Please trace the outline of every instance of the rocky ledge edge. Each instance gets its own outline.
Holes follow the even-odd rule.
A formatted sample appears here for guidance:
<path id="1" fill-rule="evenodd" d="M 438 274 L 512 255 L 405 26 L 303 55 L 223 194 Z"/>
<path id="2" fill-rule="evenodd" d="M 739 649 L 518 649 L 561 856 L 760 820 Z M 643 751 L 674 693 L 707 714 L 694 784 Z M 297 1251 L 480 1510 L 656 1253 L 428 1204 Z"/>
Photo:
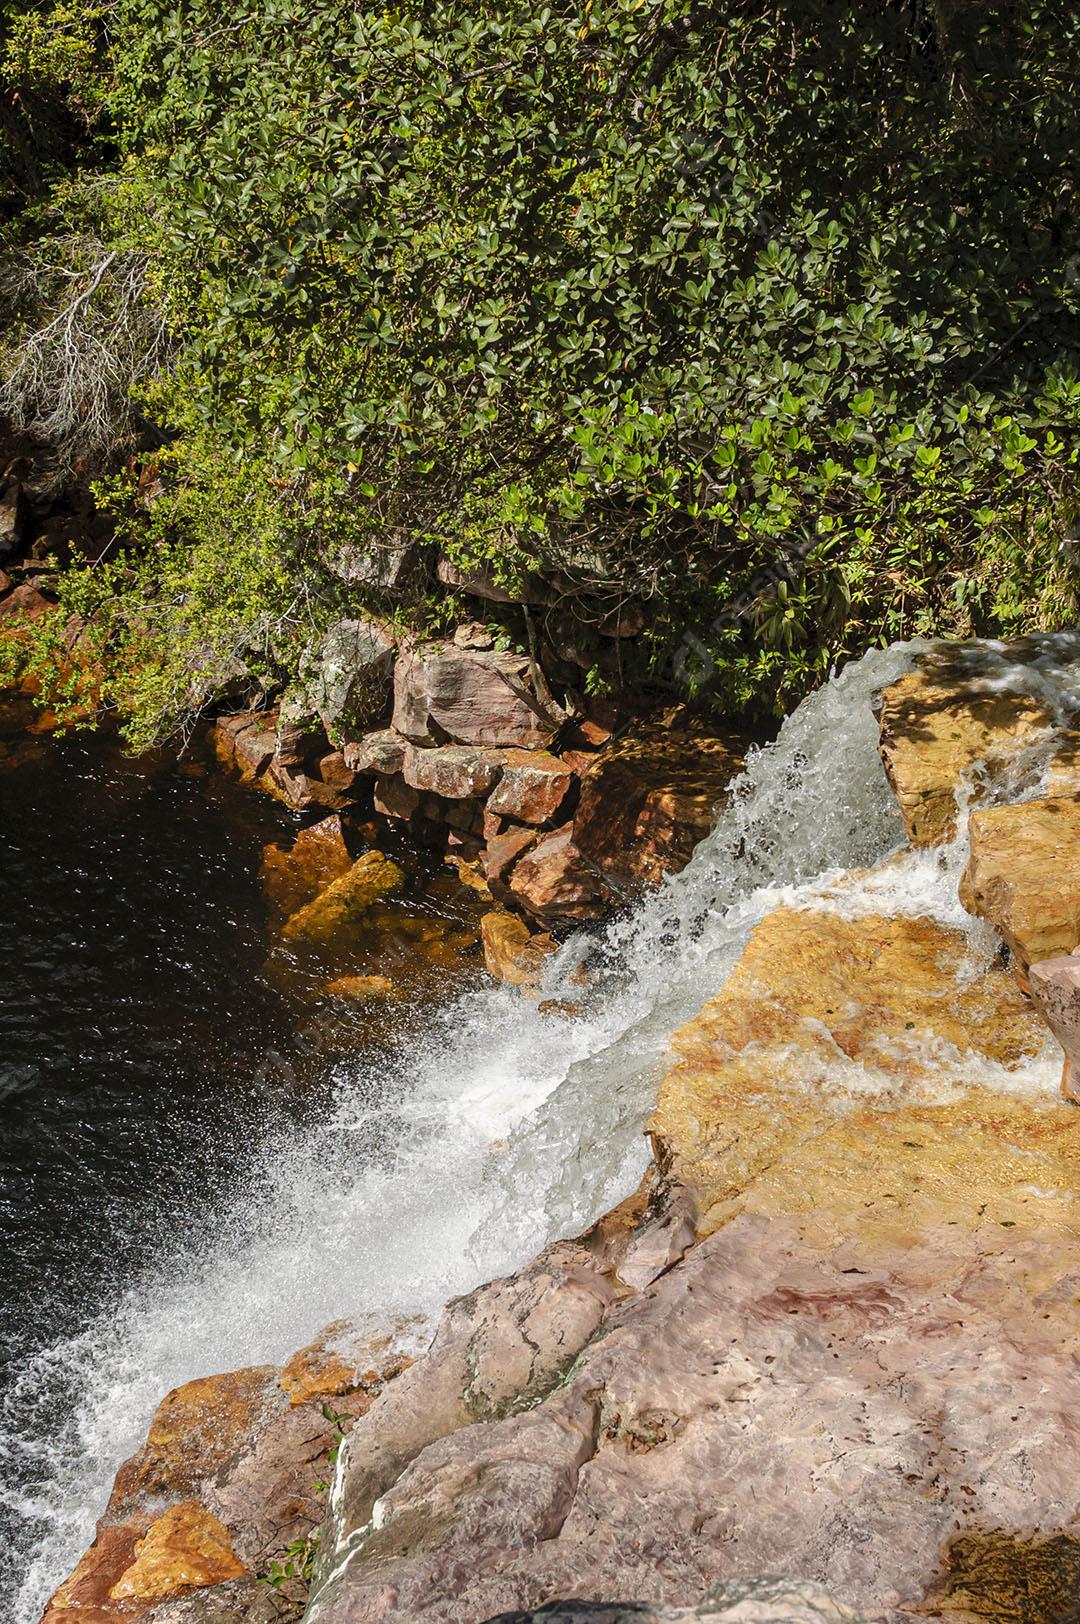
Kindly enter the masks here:
<path id="1" fill-rule="evenodd" d="M 1071 1101 L 1080 1045 L 1080 809 L 1071 718 L 1018 714 L 965 668 L 962 650 L 933 653 L 881 696 L 882 754 L 915 846 L 946 839 L 974 794 L 962 900 L 1000 933 L 1001 953 L 974 959 L 969 937 L 933 919 L 843 912 L 830 902 L 775 910 L 756 929 L 721 992 L 677 1035 L 650 1124 L 654 1162 L 640 1190 L 580 1238 L 552 1244 L 530 1266 L 450 1303 L 426 1351 L 408 1326 L 361 1348 L 347 1326 L 332 1327 L 281 1370 L 248 1370 L 189 1384 L 164 1399 L 143 1449 L 121 1469 L 95 1543 L 47 1607 L 46 1624 L 241 1624 L 305 1615 L 310 1624 L 460 1624 L 464 1620 L 777 1620 L 1021 1619 L 1036 1624 L 1066 1617 L 1080 1579 L 1080 1427 L 1074 1397 L 1080 1338 L 1080 1117 Z M 1050 739 L 1055 757 L 1041 794 L 1007 805 L 1026 746 Z M 1064 1096 L 1025 1094 L 1012 1079 L 1065 1049 Z M 872 1069 L 874 1091 L 844 1085 Z"/>

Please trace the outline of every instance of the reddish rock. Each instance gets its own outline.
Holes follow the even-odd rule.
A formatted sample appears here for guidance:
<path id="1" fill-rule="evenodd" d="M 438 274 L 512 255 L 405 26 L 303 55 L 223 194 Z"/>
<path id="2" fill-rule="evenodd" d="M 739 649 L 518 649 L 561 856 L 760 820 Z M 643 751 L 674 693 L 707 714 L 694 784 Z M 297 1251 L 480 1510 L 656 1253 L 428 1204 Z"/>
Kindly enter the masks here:
<path id="1" fill-rule="evenodd" d="M 402 772 L 407 741 L 391 729 L 367 734 L 362 740 L 345 744 L 344 753 L 347 766 L 355 773 L 370 773 L 389 776 Z"/>
<path id="2" fill-rule="evenodd" d="M 545 923 L 563 919 L 587 920 L 598 917 L 603 911 L 609 895 L 601 877 L 575 844 L 572 826 L 566 825 L 541 839 L 515 863 L 507 883 L 514 901 L 528 913 Z"/>
<path id="3" fill-rule="evenodd" d="M 527 827 L 511 826 L 503 833 L 489 837 L 482 858 L 486 880 L 492 894 L 505 901 L 509 898 L 507 879 L 515 863 L 536 843 L 538 836 L 535 830 Z"/>
<path id="4" fill-rule="evenodd" d="M 281 1372 L 280 1382 L 292 1405 L 296 1406 L 317 1399 L 336 1398 L 351 1394 L 350 1413 L 355 1416 L 367 1408 L 387 1382 L 409 1367 L 413 1360 L 390 1336 L 361 1338 L 348 1321 L 338 1321 L 326 1327 L 312 1343 L 292 1356 Z"/>
<path id="5" fill-rule="evenodd" d="M 530 575 L 520 587 L 511 592 L 496 584 L 490 571 L 480 567 L 467 571 L 455 566 L 447 558 L 441 558 L 436 565 L 436 574 L 439 582 L 486 601 L 502 604 L 523 603 L 535 606 L 544 606 L 552 602 L 553 594 L 539 575 Z"/>
<path id="6" fill-rule="evenodd" d="M 214 732 L 215 749 L 219 759 L 236 767 L 243 777 L 250 779 L 258 778 L 268 769 L 276 751 L 277 716 L 275 712 L 241 712 L 236 714 L 218 718 Z"/>
<path id="7" fill-rule="evenodd" d="M 166 1394 L 155 1414 L 144 1446 L 119 1469 L 106 1512 L 109 1522 L 129 1517 L 133 1511 L 162 1500 L 186 1499 L 198 1493 L 204 1481 L 228 1469 L 249 1445 L 276 1398 L 274 1367 L 256 1367 L 194 1380 Z"/>
<path id="8" fill-rule="evenodd" d="M 483 798 L 496 782 L 502 769 L 502 753 L 495 750 L 456 745 L 422 749 L 410 743 L 404 753 L 403 774 L 406 784 L 417 790 L 456 800 Z"/>
<path id="9" fill-rule="evenodd" d="M 487 809 L 490 813 L 506 816 L 522 823 L 538 825 L 548 823 L 555 818 L 566 801 L 574 782 L 574 774 L 567 764 L 548 752 L 532 752 L 521 750 L 507 750 L 504 755 L 502 774 L 487 801 Z"/>
<path id="10" fill-rule="evenodd" d="M 739 739 L 675 731 L 660 722 L 639 728 L 604 751 L 583 776 L 573 827 L 575 842 L 584 859 L 603 872 L 618 889 L 654 885 L 685 866 L 698 842 L 710 832 L 730 783 L 743 766 L 743 743 Z"/>
<path id="11" fill-rule="evenodd" d="M 462 624 L 455 629 L 453 637 L 455 647 L 477 650 L 490 650 L 494 645 L 494 637 L 487 627 L 481 623 L 473 621 Z"/>
<path id="12" fill-rule="evenodd" d="M 110 1601 L 135 1605 L 140 1611 L 154 1602 L 198 1588 L 204 1588 L 243 1576 L 247 1570 L 235 1555 L 226 1527 L 197 1501 L 186 1501 L 174 1506 L 152 1522 L 135 1547 L 133 1564 L 125 1570 L 109 1592 Z"/>
<path id="13" fill-rule="evenodd" d="M 0 600 L 0 620 L 19 616 L 25 619 L 37 620 L 56 606 L 33 582 L 25 582 L 16 587 Z"/>
<path id="14" fill-rule="evenodd" d="M 470 651 L 443 644 L 423 645 L 399 655 L 395 670 L 393 727 L 415 744 L 430 745 L 448 742 L 495 746 L 543 746 L 550 742 L 561 719 L 550 715 L 530 688 L 530 662 L 524 657 L 504 653 Z"/>
<path id="15" fill-rule="evenodd" d="M 143 1519 L 110 1526 L 102 1529 L 71 1575 L 55 1592 L 46 1607 L 41 1624 L 108 1624 L 123 1615 L 110 1602 L 110 1591 L 132 1564 L 137 1543 L 146 1529 L 147 1521 Z"/>

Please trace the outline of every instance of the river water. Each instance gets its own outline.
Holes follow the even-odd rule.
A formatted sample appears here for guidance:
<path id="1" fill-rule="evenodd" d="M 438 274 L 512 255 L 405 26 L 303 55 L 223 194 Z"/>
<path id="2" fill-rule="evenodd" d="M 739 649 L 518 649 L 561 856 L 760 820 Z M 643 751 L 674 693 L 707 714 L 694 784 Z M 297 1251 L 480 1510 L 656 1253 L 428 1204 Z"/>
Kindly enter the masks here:
<path id="1" fill-rule="evenodd" d="M 572 1019 L 504 987 L 444 985 L 442 1000 L 403 1005 L 392 1029 L 327 1051 L 303 1089 L 276 1085 L 291 1014 L 279 982 L 264 975 L 267 919 L 256 873 L 262 844 L 283 834 L 289 814 L 193 764 L 148 772 L 118 763 L 92 742 L 68 741 L 0 776 L 5 1106 L 5 1239 L 11 1260 L 10 1387 L 0 1435 L 15 1595 L 0 1617 L 35 1624 L 43 1602 L 88 1542 L 117 1464 L 139 1443 L 156 1403 L 170 1387 L 200 1374 L 281 1360 L 341 1316 L 376 1330 L 394 1315 L 433 1316 L 446 1297 L 522 1263 L 552 1236 L 574 1233 L 636 1185 L 647 1163 L 642 1129 L 670 1034 L 717 991 L 749 930 L 774 905 L 824 890 L 843 871 L 878 863 L 903 842 L 902 825 L 879 763 L 872 700 L 919 652 L 908 647 L 870 653 L 805 703 L 749 765 L 730 806 L 685 872 L 598 938 L 571 941 L 549 969 L 545 993 L 580 1006 Z M 956 852 L 904 858 L 841 905 L 933 914 L 957 922 Z M 1047 639 L 1021 667 L 989 649 L 986 679 L 1003 687 L 1075 698 L 1077 639 Z M 1053 1089 L 1040 1069 L 1032 1088 Z"/>

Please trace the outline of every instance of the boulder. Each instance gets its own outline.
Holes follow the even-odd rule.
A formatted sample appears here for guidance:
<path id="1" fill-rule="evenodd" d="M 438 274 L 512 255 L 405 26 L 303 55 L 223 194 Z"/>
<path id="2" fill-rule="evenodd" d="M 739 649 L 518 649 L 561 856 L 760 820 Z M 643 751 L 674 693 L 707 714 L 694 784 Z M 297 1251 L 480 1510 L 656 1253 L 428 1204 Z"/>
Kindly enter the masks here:
<path id="1" fill-rule="evenodd" d="M 545 960 L 556 950 L 556 944 L 550 935 L 533 933 L 521 918 L 500 908 L 484 914 L 480 922 L 485 965 L 490 974 L 498 980 L 517 986 L 534 986 L 538 984 Z"/>
<path id="2" fill-rule="evenodd" d="M 502 770 L 502 754 L 496 750 L 457 745 L 423 748 L 410 743 L 405 750 L 402 772 L 406 784 L 419 791 L 454 800 L 479 799 L 486 795 L 498 779 Z"/>
<path id="3" fill-rule="evenodd" d="M 367 773 L 390 776 L 402 771 L 407 740 L 391 729 L 387 729 L 368 734 L 359 741 L 349 741 L 344 748 L 345 763 L 354 773 Z"/>
<path id="4" fill-rule="evenodd" d="M 575 845 L 573 827 L 566 825 L 542 838 L 519 858 L 510 872 L 507 885 L 514 902 L 527 913 L 545 923 L 569 919 L 582 921 L 597 918 L 602 914 L 609 899 L 609 894 L 602 878 Z"/>
<path id="5" fill-rule="evenodd" d="M 515 749 L 504 752 L 501 775 L 486 803 L 488 811 L 526 824 L 543 825 L 555 819 L 566 802 L 574 782 L 574 772 L 557 757 L 546 751 L 530 751 Z"/>
<path id="6" fill-rule="evenodd" d="M 370 851 L 357 860 L 345 874 L 335 881 L 310 903 L 293 914 L 285 924 L 283 934 L 289 939 L 320 943 L 327 942 L 337 934 L 353 925 L 377 902 L 401 889 L 404 884 L 404 875 L 398 865 L 378 851 Z"/>
<path id="7" fill-rule="evenodd" d="M 1027 764 L 1023 751 L 1052 737 L 1054 716 L 1046 700 L 1017 686 L 1025 668 L 1020 664 L 1010 673 L 973 657 L 972 650 L 945 650 L 928 657 L 881 693 L 878 702 L 881 756 L 903 816 L 910 843 L 918 848 L 949 841 L 955 833 L 961 784 L 966 781 L 975 800 L 1017 787 Z"/>
<path id="8" fill-rule="evenodd" d="M 390 705 L 395 641 L 386 629 L 366 616 L 338 620 L 328 628 L 312 661 L 308 684 L 311 701 L 331 742 L 340 743 L 346 736 L 369 729 L 380 720 Z"/>
<path id="9" fill-rule="evenodd" d="M 605 749 L 583 775 L 574 823 L 574 842 L 585 859 L 605 875 L 616 891 L 657 884 L 668 874 L 684 868 L 697 844 L 711 831 L 731 783 L 742 769 L 746 741 L 736 736 L 721 737 L 672 729 L 662 721 L 643 725 Z"/>
<path id="10" fill-rule="evenodd" d="M 356 1422 L 315 1610 L 321 1624 L 397 1624 L 561 1615 L 553 1596 L 613 1597 L 614 1619 L 632 1596 L 691 1617 L 690 1600 L 719 1582 L 702 1614 L 752 1619 L 844 1617 L 830 1594 L 889 1624 L 911 1617 L 1055 1618 L 1075 1587 L 1080 1545 L 1073 1532 L 1080 1424 L 1071 1396 L 1080 1344 L 1080 1247 L 1075 1222 L 1080 1116 L 1052 1096 L 1033 1100 L 1030 1064 L 1044 1042 L 1039 1020 L 1003 969 L 973 954 L 966 936 L 927 919 L 844 916 L 829 895 L 811 910 L 782 909 L 758 927 L 721 993 L 679 1034 L 652 1124 L 663 1172 L 578 1243 L 549 1249 L 533 1266 L 451 1303 L 429 1351 Z M 759 1576 L 810 1571 L 827 1593 Z M 581 1599 L 570 1616 L 588 1616 L 599 1604 Z"/>
<path id="11" fill-rule="evenodd" d="M 1080 801 L 1056 798 L 991 807 L 972 812 L 970 823 L 970 856 L 960 884 L 960 899 L 966 909 L 990 922 L 1004 938 L 1014 956 L 1021 975 L 1036 961 L 1072 952 L 1080 942 Z"/>
<path id="12" fill-rule="evenodd" d="M 1044 959 L 1032 965 L 1029 976 L 1031 996 L 1063 1050 L 1065 1057 L 1061 1088 L 1062 1096 L 1080 1105 L 1080 957 L 1075 949 L 1072 955 Z"/>
<path id="13" fill-rule="evenodd" d="M 400 654 L 395 668 L 393 728 L 412 742 L 421 745 L 448 743 L 513 747 L 544 747 L 550 742 L 562 719 L 551 715 L 530 687 L 530 663 L 527 658 L 511 654 L 460 649 L 448 644 L 419 645 Z"/>

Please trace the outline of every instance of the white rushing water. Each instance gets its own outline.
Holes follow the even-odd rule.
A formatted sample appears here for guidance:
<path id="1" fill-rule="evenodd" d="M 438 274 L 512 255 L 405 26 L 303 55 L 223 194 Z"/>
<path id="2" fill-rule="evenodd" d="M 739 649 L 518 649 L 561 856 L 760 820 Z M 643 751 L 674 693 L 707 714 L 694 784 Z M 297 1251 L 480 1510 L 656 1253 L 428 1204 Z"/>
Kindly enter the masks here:
<path id="1" fill-rule="evenodd" d="M 33 1547 L 20 1553 L 11 1624 L 35 1624 L 44 1601 L 90 1540 L 117 1465 L 140 1441 L 164 1392 L 198 1375 L 284 1359 L 330 1321 L 344 1317 L 376 1328 L 397 1315 L 433 1316 L 447 1297 L 521 1264 L 555 1235 L 573 1234 L 635 1186 L 647 1164 L 642 1129 L 671 1033 L 715 994 L 753 924 L 781 900 L 854 911 L 925 912 L 957 922 L 955 854 L 907 856 L 870 880 L 835 883 L 842 871 L 877 864 L 904 841 L 901 822 L 879 762 L 872 696 L 908 668 L 919 648 L 908 646 L 869 654 L 803 704 L 786 722 L 776 743 L 754 754 L 729 807 L 686 871 L 594 941 L 570 942 L 549 968 L 545 994 L 582 1003 L 580 1014 L 542 1013 L 528 996 L 495 986 L 467 996 L 434 1020 L 423 1042 L 338 1079 L 332 1116 L 294 1143 L 270 1136 L 243 1199 L 221 1217 L 212 1241 L 157 1255 L 127 1293 L 81 1335 L 41 1354 L 23 1371 L 24 1392 L 41 1395 L 42 1432 L 33 1438 L 0 1436 L 9 1468 L 22 1450 L 48 1453 L 47 1486 L 17 1508 L 35 1531 Z M 1033 645 L 1031 662 L 1019 665 L 987 646 L 979 655 L 988 684 L 1043 695 L 1065 710 L 1076 706 L 1080 639 L 1062 636 Z M 1034 758 L 1017 794 L 1037 791 L 1041 763 Z M 587 991 L 572 974 L 585 951 L 590 955 Z M 1035 1067 L 1029 1086 L 1052 1089 L 1050 1072 Z"/>

